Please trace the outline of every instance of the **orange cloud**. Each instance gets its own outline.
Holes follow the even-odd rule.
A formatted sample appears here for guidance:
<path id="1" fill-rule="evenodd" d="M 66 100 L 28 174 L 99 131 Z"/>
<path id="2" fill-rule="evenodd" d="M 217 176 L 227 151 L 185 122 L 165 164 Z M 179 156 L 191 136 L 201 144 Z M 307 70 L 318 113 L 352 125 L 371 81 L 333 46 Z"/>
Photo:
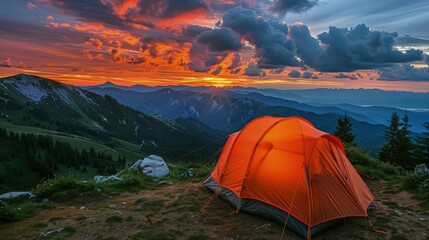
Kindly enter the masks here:
<path id="1" fill-rule="evenodd" d="M 130 35 L 126 35 L 123 40 L 129 44 L 133 46 L 134 46 L 138 43 L 140 42 L 140 38 L 138 37 L 137 37 Z"/>
<path id="2" fill-rule="evenodd" d="M 85 46 L 94 48 L 95 49 L 101 50 L 103 47 L 103 43 L 100 39 L 94 38 L 90 38 L 85 44 Z"/>
<path id="3" fill-rule="evenodd" d="M 104 55 L 101 53 L 93 53 L 88 50 L 83 50 L 83 53 L 85 57 L 89 60 L 102 60 L 104 59 Z"/>
<path id="4" fill-rule="evenodd" d="M 27 5 L 26 5 L 28 9 L 33 9 L 38 8 L 38 6 L 30 2 L 27 2 Z"/>
<path id="5" fill-rule="evenodd" d="M 115 10 L 116 14 L 122 18 L 124 17 L 124 16 L 127 12 L 129 10 L 137 7 L 137 4 L 141 1 L 139 0 L 127 0 L 123 1 L 116 1 L 116 3 L 114 7 L 114 12 Z"/>

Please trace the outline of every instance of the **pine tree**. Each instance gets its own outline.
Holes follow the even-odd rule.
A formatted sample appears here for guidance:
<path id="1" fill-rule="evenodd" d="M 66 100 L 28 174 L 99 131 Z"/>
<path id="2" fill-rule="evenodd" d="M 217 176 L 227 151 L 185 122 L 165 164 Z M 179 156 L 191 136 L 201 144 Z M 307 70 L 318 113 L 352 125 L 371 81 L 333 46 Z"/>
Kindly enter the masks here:
<path id="1" fill-rule="evenodd" d="M 405 114 L 402 119 L 402 121 L 400 124 L 399 138 L 398 140 L 399 144 L 398 148 L 398 154 L 397 158 L 398 160 L 398 164 L 402 166 L 407 169 L 413 169 L 415 165 L 415 163 L 412 152 L 413 148 L 413 144 L 410 137 L 411 131 L 409 130 L 411 126 L 409 123 L 409 119 L 407 114 Z"/>
<path id="2" fill-rule="evenodd" d="M 348 143 L 350 144 L 354 142 L 355 135 L 353 135 L 352 130 L 352 125 L 349 117 L 346 113 L 343 117 L 339 117 L 337 121 L 336 131 L 335 131 L 334 135 L 335 135 L 341 139 L 343 143 Z"/>
<path id="3" fill-rule="evenodd" d="M 425 132 L 422 133 L 422 135 L 417 137 L 416 139 L 416 143 L 415 150 L 414 149 L 415 155 L 414 153 L 417 162 L 420 163 L 424 163 L 429 164 L 429 122 L 427 122 L 422 125 L 425 127 Z"/>
<path id="4" fill-rule="evenodd" d="M 413 148 L 413 144 L 410 137 L 410 126 L 408 116 L 406 113 L 401 120 L 399 116 L 395 111 L 392 115 L 389 121 L 390 125 L 388 127 L 385 131 L 385 138 L 387 143 L 384 145 L 379 153 L 379 159 L 382 161 L 388 162 L 392 164 L 399 165 L 407 169 L 412 169 L 415 163 L 412 152 Z"/>
<path id="5" fill-rule="evenodd" d="M 385 131 L 385 139 L 387 143 L 383 146 L 379 153 L 379 158 L 381 161 L 388 162 L 393 164 L 397 163 L 396 160 L 395 156 L 396 158 L 398 152 L 400 124 L 400 120 L 399 116 L 395 111 L 391 116 L 389 121 L 389 125 Z"/>

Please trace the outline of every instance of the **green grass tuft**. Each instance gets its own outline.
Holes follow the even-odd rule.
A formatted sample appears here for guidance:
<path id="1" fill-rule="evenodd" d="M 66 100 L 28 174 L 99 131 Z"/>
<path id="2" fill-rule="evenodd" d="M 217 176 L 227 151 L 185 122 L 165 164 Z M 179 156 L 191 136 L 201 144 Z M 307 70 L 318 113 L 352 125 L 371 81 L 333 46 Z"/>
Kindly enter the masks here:
<path id="1" fill-rule="evenodd" d="M 112 215 L 114 216 L 110 216 L 105 219 L 105 223 L 113 224 L 116 223 L 121 223 L 123 222 L 123 218 L 122 217 L 117 215 Z"/>

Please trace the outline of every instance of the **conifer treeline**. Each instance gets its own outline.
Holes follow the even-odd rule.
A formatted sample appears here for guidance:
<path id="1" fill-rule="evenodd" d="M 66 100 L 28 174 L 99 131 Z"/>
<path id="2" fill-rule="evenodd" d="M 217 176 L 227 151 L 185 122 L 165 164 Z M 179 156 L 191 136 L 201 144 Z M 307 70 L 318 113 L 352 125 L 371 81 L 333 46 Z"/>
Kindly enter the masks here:
<path id="1" fill-rule="evenodd" d="M 385 138 L 386 142 L 378 154 L 379 160 L 403 167 L 404 168 L 409 170 L 414 169 L 415 165 L 423 163 L 429 165 L 429 121 L 423 124 L 425 131 L 414 139 L 412 140 L 408 115 L 406 113 L 402 118 L 395 112 L 393 112 L 389 120 L 389 126 L 386 127 L 385 132 Z M 335 134 L 338 137 L 345 143 L 350 144 L 354 144 L 354 136 L 352 133 L 352 125 L 347 114 L 338 119 Z"/>
<path id="2" fill-rule="evenodd" d="M 37 135 L 30 133 L 22 133 L 21 135 L 13 131 L 9 131 L 3 128 L 0 128 L 0 138 L 11 141 L 15 146 L 19 146 L 26 161 L 28 162 L 31 169 L 39 173 L 42 178 L 52 178 L 59 169 L 59 164 L 84 172 L 87 171 L 87 167 L 91 166 L 98 170 L 99 174 L 115 174 L 119 168 L 123 168 L 126 163 L 126 157 L 119 155 L 117 160 L 113 159 L 111 154 L 107 154 L 103 152 L 97 152 L 92 146 L 88 151 L 84 149 L 80 151 L 76 148 L 73 148 L 69 143 L 57 141 L 54 142 L 53 138 L 49 135 Z"/>

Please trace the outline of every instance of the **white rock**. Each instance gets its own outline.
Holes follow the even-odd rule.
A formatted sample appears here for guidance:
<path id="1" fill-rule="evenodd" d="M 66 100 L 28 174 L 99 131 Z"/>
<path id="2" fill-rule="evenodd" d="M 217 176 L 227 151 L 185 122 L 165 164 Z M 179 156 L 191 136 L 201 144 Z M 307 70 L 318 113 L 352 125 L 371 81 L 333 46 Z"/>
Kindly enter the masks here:
<path id="1" fill-rule="evenodd" d="M 420 176 L 429 174 L 429 170 L 426 165 L 427 164 L 419 164 L 421 165 L 416 165 L 415 168 L 415 174 L 416 176 Z"/>
<path id="2" fill-rule="evenodd" d="M 110 181 L 119 181 L 123 180 L 123 179 L 114 175 L 110 176 L 94 176 L 93 180 L 97 183 L 100 183 Z"/>
<path id="3" fill-rule="evenodd" d="M 0 195 L 0 199 L 8 199 L 17 197 L 21 196 L 34 197 L 34 195 L 30 192 L 7 192 L 9 193 L 5 193 Z"/>
<path id="4" fill-rule="evenodd" d="M 155 155 L 151 155 L 141 160 L 141 159 L 134 163 L 130 168 L 131 169 L 141 169 L 144 174 L 151 177 L 160 178 L 164 177 L 169 174 L 169 169 L 163 158 L 160 157 Z"/>

